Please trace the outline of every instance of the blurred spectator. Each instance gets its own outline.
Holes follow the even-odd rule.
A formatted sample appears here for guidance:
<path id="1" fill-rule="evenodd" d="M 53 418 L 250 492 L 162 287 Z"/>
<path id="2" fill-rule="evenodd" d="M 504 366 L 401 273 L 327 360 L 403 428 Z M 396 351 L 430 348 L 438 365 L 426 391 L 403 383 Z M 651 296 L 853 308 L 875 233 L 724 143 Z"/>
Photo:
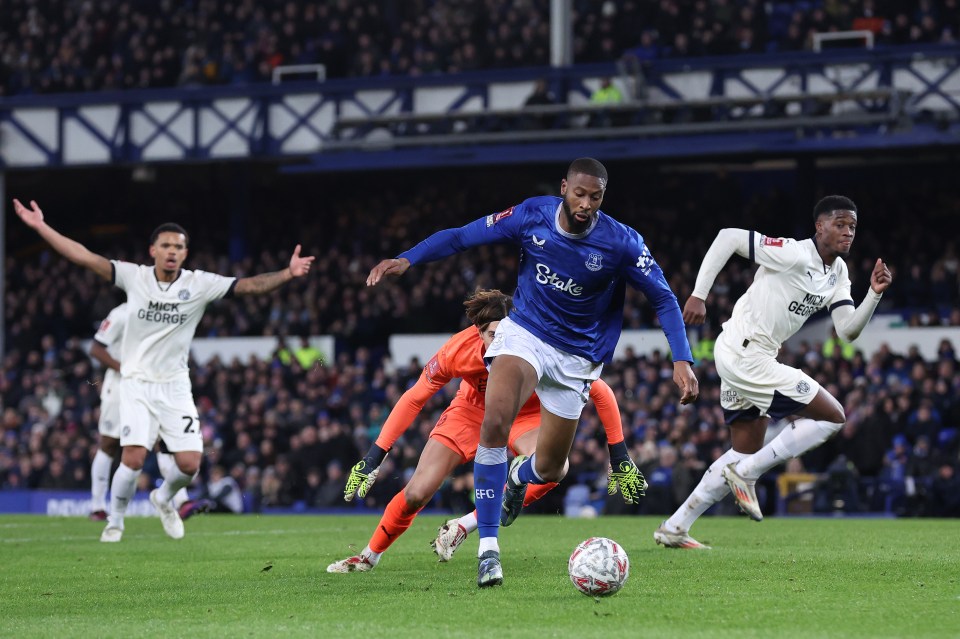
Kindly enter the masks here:
<path id="1" fill-rule="evenodd" d="M 533 90 L 524 103 L 525 107 L 549 106 L 557 103 L 556 98 L 550 90 L 546 79 L 540 79 L 536 81 Z M 552 128 L 555 120 L 555 116 L 545 115 L 530 115 L 523 118 L 521 124 L 522 128 L 529 129 L 548 129 Z"/>

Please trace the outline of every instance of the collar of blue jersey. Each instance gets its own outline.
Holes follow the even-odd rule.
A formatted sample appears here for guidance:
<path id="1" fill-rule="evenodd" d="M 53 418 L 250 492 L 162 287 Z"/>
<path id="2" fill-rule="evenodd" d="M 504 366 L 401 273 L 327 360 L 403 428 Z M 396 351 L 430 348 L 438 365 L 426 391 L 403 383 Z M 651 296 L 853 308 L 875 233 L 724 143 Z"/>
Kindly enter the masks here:
<path id="1" fill-rule="evenodd" d="M 599 221 L 599 212 L 593 219 L 588 229 L 579 234 L 574 234 L 564 231 L 560 224 L 560 219 L 563 203 L 561 202 L 558 206 L 555 215 L 555 229 L 562 235 L 568 238 L 575 239 L 582 239 L 591 233 Z"/>

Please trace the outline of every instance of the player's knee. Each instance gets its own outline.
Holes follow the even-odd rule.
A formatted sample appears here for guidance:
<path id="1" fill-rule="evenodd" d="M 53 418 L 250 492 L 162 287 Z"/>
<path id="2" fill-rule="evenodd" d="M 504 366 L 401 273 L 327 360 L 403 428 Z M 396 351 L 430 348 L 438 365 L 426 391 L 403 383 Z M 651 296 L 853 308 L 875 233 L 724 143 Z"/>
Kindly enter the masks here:
<path id="1" fill-rule="evenodd" d="M 553 482 L 560 482 L 566 474 L 569 468 L 569 464 L 568 460 L 564 459 L 562 464 L 549 463 L 545 460 L 542 462 L 538 456 L 536 459 L 535 457 L 536 465 L 535 469 L 538 475 L 543 481 L 548 483 Z M 546 467 L 541 467 L 541 464 L 545 464 Z"/>
<path id="2" fill-rule="evenodd" d="M 146 449 L 141 447 L 133 446 L 124 448 L 123 447 L 121 458 L 122 463 L 133 471 L 141 470 L 144 465 L 146 457 Z"/>
<path id="3" fill-rule="evenodd" d="M 512 420 L 503 415 L 497 414 L 489 410 L 484 416 L 481 426 L 481 438 L 488 440 L 493 439 L 506 441 Z"/>
<path id="4" fill-rule="evenodd" d="M 198 473 L 200 464 L 199 461 L 187 460 L 177 460 L 177 466 L 181 473 L 192 477 Z"/>
<path id="5" fill-rule="evenodd" d="M 416 511 L 424 507 L 432 496 L 432 494 L 428 495 L 423 489 L 417 486 L 412 486 L 408 485 L 404 490 L 404 497 L 409 509 Z"/>
<path id="6" fill-rule="evenodd" d="M 832 409 L 826 417 L 824 421 L 830 422 L 837 425 L 842 426 L 846 421 L 845 411 L 841 405 L 838 402 Z"/>
<path id="7" fill-rule="evenodd" d="M 120 448 L 119 441 L 111 438 L 103 438 L 100 444 L 100 448 L 104 453 L 113 458 L 115 458 Z"/>

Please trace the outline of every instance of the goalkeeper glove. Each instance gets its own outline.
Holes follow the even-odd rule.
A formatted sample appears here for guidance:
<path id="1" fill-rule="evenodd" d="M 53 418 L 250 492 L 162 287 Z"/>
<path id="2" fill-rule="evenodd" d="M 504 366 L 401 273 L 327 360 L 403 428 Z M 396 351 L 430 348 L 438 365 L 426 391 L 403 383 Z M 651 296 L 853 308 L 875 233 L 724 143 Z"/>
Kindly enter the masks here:
<path id="1" fill-rule="evenodd" d="M 645 494 L 647 483 L 643 475 L 628 454 L 625 442 L 609 445 L 611 463 L 608 473 L 608 495 L 615 495 L 619 490 L 625 503 L 630 504 L 637 503 Z"/>
<path id="2" fill-rule="evenodd" d="M 381 464 L 386 457 L 387 451 L 380 448 L 376 444 L 372 444 L 367 454 L 356 464 L 351 468 L 344 491 L 344 499 L 348 502 L 352 501 L 355 495 L 363 499 L 377 479 Z"/>

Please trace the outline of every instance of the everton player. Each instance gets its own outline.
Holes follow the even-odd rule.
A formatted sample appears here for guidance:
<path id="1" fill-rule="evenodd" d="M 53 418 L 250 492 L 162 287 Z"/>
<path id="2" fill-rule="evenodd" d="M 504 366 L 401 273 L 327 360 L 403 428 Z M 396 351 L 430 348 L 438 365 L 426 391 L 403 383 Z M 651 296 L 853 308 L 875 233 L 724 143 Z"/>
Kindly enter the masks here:
<path id="1" fill-rule="evenodd" d="M 465 301 L 466 314 L 472 325 L 451 337 L 427 363 L 417 383 L 402 396 L 388 417 L 377 439 L 365 457 L 353 467 L 345 487 L 345 499 L 350 502 L 355 494 L 363 498 L 376 479 L 381 463 L 398 438 L 409 428 L 428 400 L 453 379 L 461 378 L 457 395 L 437 421 L 419 458 L 415 471 L 404 489 L 395 495 L 388 505 L 368 544 L 361 553 L 330 564 L 327 573 L 369 572 L 379 563 L 382 554 L 412 525 L 414 519 L 456 467 L 474 459 L 484 410 L 484 393 L 489 375 L 482 356 L 494 337 L 498 326 L 512 306 L 511 298 L 498 290 L 479 290 Z M 540 404 L 533 394 L 520 411 L 510 431 L 508 446 L 517 454 L 533 452 L 540 420 Z M 621 418 L 613 391 L 600 379 L 590 389 L 611 446 L 623 441 Z M 476 527 L 475 512 L 450 521 L 442 525 L 432 545 L 441 561 L 448 561 L 457 548 Z M 525 506 L 538 499 L 555 487 L 556 482 L 534 487 L 525 495 Z M 645 484 L 641 474 L 636 494 L 631 493 L 632 485 L 620 487 L 627 504 L 642 495 Z"/>
<path id="2" fill-rule="evenodd" d="M 692 358 L 677 300 L 640 233 L 599 211 L 607 186 L 607 171 L 600 162 L 590 157 L 573 161 L 560 185 L 560 197 L 534 197 L 503 211 L 479 219 L 463 227 L 440 231 L 393 259 L 384 260 L 370 271 L 367 286 L 377 285 L 384 276 L 400 276 L 412 265 L 438 260 L 476 245 L 509 242 L 520 247 L 521 257 L 513 310 L 500 324 L 485 357 L 491 361 L 485 408 L 474 468 L 479 541 L 478 587 L 501 585 L 503 578 L 498 541 L 501 509 L 511 512 L 522 507 L 526 485 L 556 482 L 562 478 L 581 411 L 588 398 L 591 383 L 599 377 L 604 363 L 610 361 L 621 332 L 626 283 L 640 290 L 654 306 L 674 357 L 674 378 L 684 404 L 694 401 L 700 390 L 691 366 Z M 522 406 L 535 390 L 541 401 L 541 426 L 533 456 L 517 456 L 508 471 L 506 448 L 511 424 Z M 639 474 L 624 445 L 613 457 L 611 478 L 630 483 Z M 509 474 L 509 486 L 504 499 L 504 484 Z"/>
<path id="3" fill-rule="evenodd" d="M 870 319 L 893 277 L 881 259 L 876 259 L 866 297 L 856 308 L 851 296 L 851 285 L 844 257 L 848 254 L 857 230 L 858 212 L 853 200 L 842 196 L 827 196 L 814 207 L 815 237 L 804 240 L 764 236 L 753 231 L 729 228 L 721 230 L 703 259 L 693 293 L 684 306 L 684 320 L 689 324 L 703 324 L 706 312 L 705 301 L 718 273 L 734 253 L 759 264 L 753 283 L 738 301 L 716 342 L 715 361 L 721 380 L 721 404 L 731 431 L 732 447 L 712 464 L 687 501 L 653 533 L 655 541 L 667 547 L 694 549 L 707 548 L 689 535 L 689 529 L 699 516 L 731 490 L 740 508 L 757 522 L 763 518 L 753 485 L 762 473 L 823 443 L 842 428 L 846 416 L 840 403 L 815 380 L 803 372 L 775 360 L 783 342 L 797 332 L 811 314 L 825 307 L 830 313 L 839 336 L 848 342 L 857 338 Z M 779 419 L 792 415 L 801 416 L 762 449 L 768 418 Z"/>

